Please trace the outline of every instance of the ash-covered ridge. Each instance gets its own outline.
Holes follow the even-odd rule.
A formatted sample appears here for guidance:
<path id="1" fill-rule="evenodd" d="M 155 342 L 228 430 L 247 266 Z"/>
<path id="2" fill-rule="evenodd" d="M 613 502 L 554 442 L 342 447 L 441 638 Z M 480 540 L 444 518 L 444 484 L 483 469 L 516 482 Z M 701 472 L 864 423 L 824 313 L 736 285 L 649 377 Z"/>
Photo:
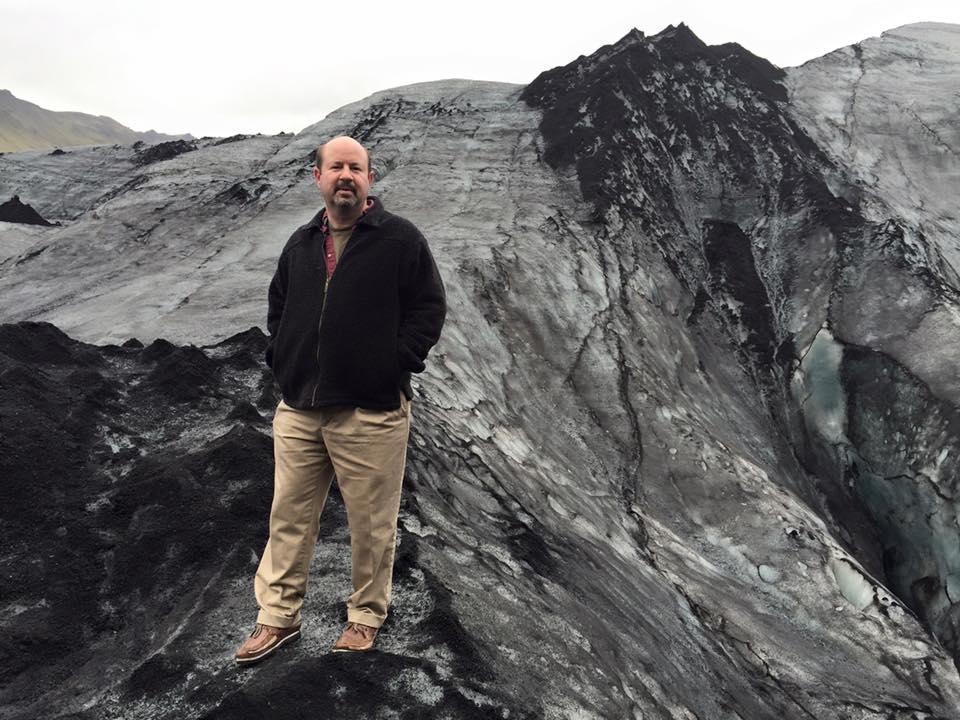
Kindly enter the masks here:
<path id="1" fill-rule="evenodd" d="M 784 73 L 735 46 L 707 47 L 682 26 L 649 38 L 637 34 L 540 77 L 529 88 L 449 80 L 386 91 L 340 110 L 297 136 L 209 143 L 149 165 L 90 152 L 114 172 L 110 196 L 99 202 L 94 180 L 80 181 L 72 222 L 45 235 L 45 251 L 18 264 L 25 252 L 0 266 L 0 299 L 16 298 L 39 317 L 70 322 L 70 333 L 99 342 L 160 334 L 206 346 L 262 320 L 264 288 L 289 229 L 316 210 L 307 157 L 319 140 L 346 132 L 372 147 L 386 205 L 416 222 L 429 238 L 448 287 L 449 321 L 417 388 L 400 548 L 417 548 L 380 656 L 345 667 L 322 655 L 340 620 L 332 564 L 346 560 L 345 547 L 320 544 L 306 620 L 315 639 L 249 676 L 230 672 L 229 656 L 253 616 L 248 569 L 207 565 L 206 601 L 181 585 L 201 610 L 162 607 L 194 645 L 167 645 L 161 628 L 143 655 L 108 673 L 110 652 L 87 657 L 98 680 L 68 682 L 16 711 L 27 717 L 47 700 L 62 714 L 97 716 L 99 701 L 117 717 L 262 715 L 268 705 L 295 716 L 282 676 L 320 688 L 303 702 L 365 717 L 444 716 L 717 718 L 953 718 L 960 703 L 960 682 L 950 651 L 955 524 L 950 524 L 955 443 L 950 379 L 844 337 L 844 322 L 864 308 L 877 271 L 899 322 L 924 306 L 899 302 L 922 286 L 939 306 L 955 302 L 930 256 L 914 253 L 902 218 L 873 219 L 861 205 L 850 172 L 790 116 Z M 246 392 L 263 420 L 272 400 L 261 366 L 234 382 L 217 367 L 218 350 L 165 347 L 193 363 L 164 372 L 145 357 L 128 378 L 152 376 L 178 396 L 209 387 L 176 407 L 193 411 L 176 452 L 192 457 L 229 429 L 208 426 Z M 16 157 L 29 187 L 19 194 L 53 218 L 31 192 L 58 203 L 56 159 Z M 181 530 L 145 489 L 137 522 Z M 119 612 L 117 630 L 133 649 L 156 622 L 129 628 Z M 182 485 L 213 483 L 197 462 L 176 475 Z M 237 558 L 263 544 L 263 533 L 246 524 Z M 143 432 L 133 443 L 165 465 L 164 449 Z M 17 605 L 43 612 L 42 582 Z M 366 682 L 358 706 L 349 677 Z M 156 225 L 138 247 L 135 229 Z M 262 465 L 246 459 L 267 490 Z M 386 663 L 388 679 L 375 680 L 378 663 Z"/>
<path id="2" fill-rule="evenodd" d="M 296 651 L 250 675 L 233 666 L 233 648 L 251 626 L 252 575 L 265 540 L 272 492 L 272 445 L 268 426 L 278 397 L 262 358 L 267 339 L 256 327 L 209 347 L 177 346 L 160 339 L 146 346 L 133 339 L 120 346 L 90 346 L 71 339 L 47 323 L 0 324 L 0 469 L 5 495 L 0 533 L 4 615 L 0 646 L 0 717 L 144 718 L 301 716 L 305 713 L 382 718 L 397 706 L 416 717 L 490 717 L 483 713 L 520 709 L 491 683 L 493 675 L 449 610 L 449 593 L 418 560 L 417 536 L 407 532 L 398 553 L 395 581 L 397 633 L 385 635 L 375 661 L 351 660 L 325 654 L 341 628 L 341 605 L 330 588 L 349 588 L 349 533 L 342 501 L 334 490 L 325 512 L 310 594 L 311 620 Z M 413 479 L 409 481 L 402 522 L 419 528 Z"/>

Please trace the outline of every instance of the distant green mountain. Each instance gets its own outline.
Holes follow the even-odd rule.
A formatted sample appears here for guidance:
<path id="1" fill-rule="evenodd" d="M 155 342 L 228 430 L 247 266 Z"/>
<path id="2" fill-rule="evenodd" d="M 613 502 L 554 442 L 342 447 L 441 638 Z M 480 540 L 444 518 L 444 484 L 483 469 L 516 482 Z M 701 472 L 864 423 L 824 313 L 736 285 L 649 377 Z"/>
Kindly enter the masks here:
<path id="1" fill-rule="evenodd" d="M 140 140 L 151 143 L 180 138 L 189 139 L 190 135 L 171 136 L 151 131 L 137 132 L 106 116 L 98 116 L 77 112 L 63 112 L 51 111 L 16 97 L 8 90 L 0 90 L 0 152 L 7 152 L 34 149 L 48 149 L 78 145 L 130 143 Z"/>

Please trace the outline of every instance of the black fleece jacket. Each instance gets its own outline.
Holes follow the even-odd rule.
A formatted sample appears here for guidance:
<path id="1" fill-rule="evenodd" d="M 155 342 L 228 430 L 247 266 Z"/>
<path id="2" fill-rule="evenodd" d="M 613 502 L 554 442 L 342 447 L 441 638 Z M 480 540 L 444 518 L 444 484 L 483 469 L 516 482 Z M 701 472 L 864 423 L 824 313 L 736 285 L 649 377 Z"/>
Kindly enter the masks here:
<path id="1" fill-rule="evenodd" d="M 442 280 L 425 238 L 411 222 L 386 211 L 376 197 L 373 206 L 360 218 L 338 261 L 325 294 L 324 289 L 327 274 L 321 225 L 324 210 L 294 232 L 283 249 L 270 287 L 267 324 L 270 337 L 266 357 L 288 406 L 307 410 L 336 404 L 391 411 L 400 407 L 400 389 L 411 399 L 410 374 L 423 371 L 428 351 L 438 341 L 446 313 L 445 293 Z"/>

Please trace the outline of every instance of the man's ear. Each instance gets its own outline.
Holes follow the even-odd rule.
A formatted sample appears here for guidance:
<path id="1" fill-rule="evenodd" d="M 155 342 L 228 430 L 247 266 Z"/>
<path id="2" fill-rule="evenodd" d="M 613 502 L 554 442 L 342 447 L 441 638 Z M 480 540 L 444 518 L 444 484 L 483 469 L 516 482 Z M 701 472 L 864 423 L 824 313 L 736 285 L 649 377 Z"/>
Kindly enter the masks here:
<path id="1" fill-rule="evenodd" d="M 368 171 L 368 184 L 372 185 L 374 181 L 375 178 L 375 174 L 373 170 Z"/>
<path id="2" fill-rule="evenodd" d="M 314 165 L 313 171 L 313 175 L 316 183 L 319 188 L 320 182 L 321 172 L 320 168 Z"/>

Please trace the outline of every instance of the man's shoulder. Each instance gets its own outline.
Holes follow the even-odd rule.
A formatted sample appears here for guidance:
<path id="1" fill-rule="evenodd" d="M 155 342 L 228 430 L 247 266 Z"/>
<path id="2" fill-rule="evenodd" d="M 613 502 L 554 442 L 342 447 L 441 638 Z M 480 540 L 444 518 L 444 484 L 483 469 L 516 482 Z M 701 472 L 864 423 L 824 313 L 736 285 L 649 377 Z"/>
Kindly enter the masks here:
<path id="1" fill-rule="evenodd" d="M 378 210 L 377 223 L 378 229 L 386 236 L 400 241 L 415 242 L 423 240 L 423 234 L 413 222 L 402 216 L 389 211 L 381 206 Z"/>
<path id="2" fill-rule="evenodd" d="M 314 216 L 311 220 L 295 229 L 287 241 L 281 253 L 283 255 L 296 248 L 297 246 L 310 239 L 320 226 L 321 211 Z"/>

